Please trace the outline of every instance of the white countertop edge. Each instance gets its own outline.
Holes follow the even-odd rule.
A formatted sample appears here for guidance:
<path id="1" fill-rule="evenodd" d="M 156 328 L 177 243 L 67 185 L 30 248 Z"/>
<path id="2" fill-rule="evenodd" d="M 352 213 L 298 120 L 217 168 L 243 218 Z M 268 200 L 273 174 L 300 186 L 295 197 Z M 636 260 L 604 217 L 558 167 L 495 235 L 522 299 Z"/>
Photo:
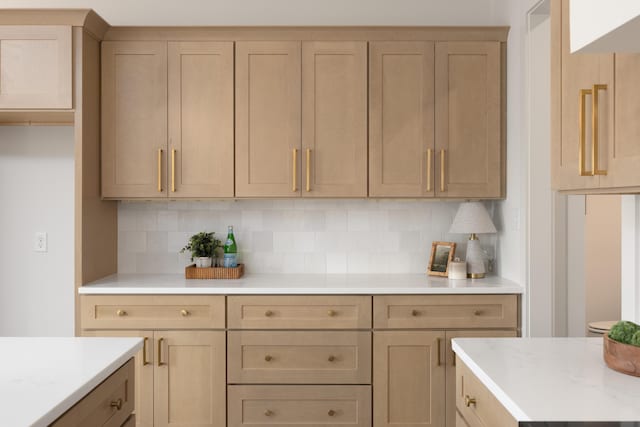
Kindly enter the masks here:
<path id="1" fill-rule="evenodd" d="M 452 349 L 456 354 L 472 372 L 489 390 L 513 417 L 517 422 L 531 421 L 535 421 L 530 417 L 493 381 L 491 379 L 464 351 L 456 342 L 455 337 L 452 341 Z"/>
<path id="2" fill-rule="evenodd" d="M 143 347 L 143 341 L 141 337 L 138 343 L 131 347 L 130 349 L 104 368 L 90 380 L 77 389 L 35 422 L 31 427 L 44 427 L 48 426 L 70 409 L 95 388 L 99 385 L 136 354 Z"/>

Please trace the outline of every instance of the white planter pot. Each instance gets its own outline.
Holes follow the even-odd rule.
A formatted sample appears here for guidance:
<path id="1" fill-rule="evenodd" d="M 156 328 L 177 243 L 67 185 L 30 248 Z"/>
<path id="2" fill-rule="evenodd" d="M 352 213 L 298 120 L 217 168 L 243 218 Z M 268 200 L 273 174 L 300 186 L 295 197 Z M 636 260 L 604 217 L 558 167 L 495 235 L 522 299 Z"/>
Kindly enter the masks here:
<path id="1" fill-rule="evenodd" d="M 212 265 L 212 258 L 210 257 L 197 257 L 199 258 L 195 258 L 196 266 L 196 267 L 201 268 L 210 268 Z"/>

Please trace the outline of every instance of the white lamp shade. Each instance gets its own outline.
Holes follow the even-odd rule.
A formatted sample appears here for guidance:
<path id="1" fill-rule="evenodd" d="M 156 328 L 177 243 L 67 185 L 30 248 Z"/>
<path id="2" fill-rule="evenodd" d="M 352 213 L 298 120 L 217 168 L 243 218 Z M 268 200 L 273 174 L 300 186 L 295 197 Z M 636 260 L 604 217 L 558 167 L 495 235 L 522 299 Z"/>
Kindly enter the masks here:
<path id="1" fill-rule="evenodd" d="M 465 202 L 460 204 L 459 208 L 454 219 L 449 231 L 449 233 L 470 234 L 494 233 L 497 231 L 484 205 L 480 202 Z"/>

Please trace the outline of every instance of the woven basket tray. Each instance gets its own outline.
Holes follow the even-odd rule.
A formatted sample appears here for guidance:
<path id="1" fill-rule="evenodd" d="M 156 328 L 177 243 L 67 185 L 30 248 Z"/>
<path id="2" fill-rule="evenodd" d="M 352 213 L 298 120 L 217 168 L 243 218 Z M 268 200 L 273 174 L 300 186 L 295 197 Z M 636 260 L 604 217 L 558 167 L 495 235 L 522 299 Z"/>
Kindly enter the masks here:
<path id="1" fill-rule="evenodd" d="M 196 268 L 194 264 L 185 267 L 185 275 L 186 279 L 238 279 L 242 277 L 244 273 L 244 264 L 238 264 L 238 266 L 234 268 L 213 267 L 209 268 Z"/>

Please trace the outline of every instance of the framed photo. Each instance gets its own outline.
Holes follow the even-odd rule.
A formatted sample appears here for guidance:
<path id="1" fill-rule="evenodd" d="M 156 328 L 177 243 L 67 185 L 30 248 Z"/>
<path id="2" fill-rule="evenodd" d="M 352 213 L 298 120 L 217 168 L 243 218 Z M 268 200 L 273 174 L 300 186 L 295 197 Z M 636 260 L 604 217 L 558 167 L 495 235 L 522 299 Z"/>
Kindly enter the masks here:
<path id="1" fill-rule="evenodd" d="M 453 259 L 455 254 L 456 242 L 433 242 L 427 271 L 428 275 L 448 277 L 449 264 Z"/>

